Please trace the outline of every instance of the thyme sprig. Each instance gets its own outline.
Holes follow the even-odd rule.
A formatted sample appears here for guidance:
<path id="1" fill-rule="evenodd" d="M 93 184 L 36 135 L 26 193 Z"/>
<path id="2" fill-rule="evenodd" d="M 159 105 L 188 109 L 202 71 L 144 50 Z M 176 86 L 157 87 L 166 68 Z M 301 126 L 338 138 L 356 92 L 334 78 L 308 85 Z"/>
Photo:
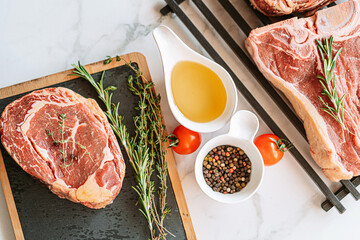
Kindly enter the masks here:
<path id="1" fill-rule="evenodd" d="M 116 104 L 112 103 L 112 91 L 116 90 L 116 87 L 112 86 L 105 88 L 103 82 L 105 72 L 103 72 L 100 81 L 96 82 L 79 61 L 78 65 L 73 65 L 75 69 L 72 74 L 88 80 L 98 93 L 99 97 L 105 105 L 105 113 L 109 120 L 112 128 L 115 133 L 119 138 L 127 153 L 131 165 L 135 173 L 136 186 L 133 186 L 139 197 L 140 210 L 147 220 L 150 233 L 152 239 L 165 239 L 168 232 L 164 225 L 165 216 L 171 211 L 166 205 L 167 175 L 167 167 L 165 159 L 166 151 L 161 144 L 167 140 L 160 110 L 160 95 L 156 96 L 152 88 L 153 83 L 146 80 L 141 72 L 124 60 L 126 65 L 130 67 L 135 73 L 135 77 L 131 76 L 127 79 L 129 88 L 139 99 L 137 110 L 139 110 L 139 115 L 134 118 L 134 123 L 136 128 L 134 137 L 130 137 L 126 127 L 122 122 L 123 117 L 119 115 L 119 103 Z M 151 178 L 154 171 L 154 164 L 155 164 L 160 182 L 159 193 L 159 212 L 155 199 L 155 185 Z M 103 62 L 108 65 L 114 59 L 110 57 Z M 116 61 L 122 60 L 118 55 Z"/>
<path id="2" fill-rule="evenodd" d="M 136 78 L 129 77 L 128 84 L 130 90 L 143 101 L 144 107 L 144 121 L 150 123 L 146 128 L 142 129 L 149 134 L 150 157 L 153 164 L 154 162 L 160 182 L 159 192 L 160 214 L 157 213 L 155 205 L 154 206 L 154 213 L 158 227 L 161 227 L 160 232 L 165 233 L 164 228 L 164 220 L 166 215 L 170 213 L 170 209 L 166 205 L 167 179 L 167 164 L 165 158 L 167 152 L 163 147 L 163 143 L 167 141 L 167 137 L 165 132 L 165 128 L 161 114 L 160 105 L 160 95 L 155 96 L 152 89 L 153 83 L 146 80 L 144 85 L 140 77 L 144 78 L 141 72 L 140 72 L 127 63 L 136 73 Z M 135 117 L 135 125 L 139 125 L 139 120 Z M 139 131 L 142 127 L 140 125 Z M 154 200 L 152 204 L 155 204 Z"/>
<path id="3" fill-rule="evenodd" d="M 321 109 L 328 114 L 333 118 L 339 123 L 343 130 L 347 131 L 353 134 L 347 127 L 345 124 L 344 111 L 344 101 L 346 94 L 344 94 L 340 97 L 338 94 L 335 83 L 336 76 L 333 74 L 336 65 L 336 61 L 338 58 L 343 48 L 340 48 L 335 54 L 332 58 L 332 50 L 333 36 L 331 36 L 330 39 L 326 38 L 323 38 L 322 41 L 316 40 L 318 48 L 323 64 L 324 76 L 318 75 L 317 77 L 319 81 L 323 88 L 321 94 L 327 97 L 331 104 L 327 103 L 320 95 L 318 98 L 321 102 L 323 106 Z"/>
<path id="4" fill-rule="evenodd" d="M 61 121 L 59 121 L 59 124 L 61 128 L 60 131 L 61 135 L 62 149 L 61 151 L 60 149 L 60 152 L 63 156 L 64 165 L 62 166 L 65 168 L 71 165 L 71 163 L 66 165 L 65 163 L 67 162 L 67 157 L 65 151 L 64 137 L 65 131 L 65 127 L 64 123 L 66 118 L 66 114 L 60 114 L 59 117 Z"/>
<path id="5" fill-rule="evenodd" d="M 55 139 L 53 130 L 46 129 L 46 134 L 52 138 L 53 142 L 54 145 L 57 146 L 61 145 L 63 147 L 59 151 L 62 156 L 63 165 L 59 165 L 63 168 L 66 168 L 70 166 L 71 164 L 72 163 L 66 164 L 68 160 L 68 155 L 65 146 L 66 143 L 73 143 L 81 148 L 85 150 L 85 154 L 89 156 L 92 160 L 92 158 L 86 147 L 78 142 L 66 139 L 64 139 L 65 129 L 66 128 L 65 121 L 67 119 L 66 114 L 61 114 L 58 116 L 60 120 L 58 123 L 60 127 L 61 140 L 57 140 Z M 70 159 L 74 159 L 76 158 L 74 154 L 70 154 Z"/>

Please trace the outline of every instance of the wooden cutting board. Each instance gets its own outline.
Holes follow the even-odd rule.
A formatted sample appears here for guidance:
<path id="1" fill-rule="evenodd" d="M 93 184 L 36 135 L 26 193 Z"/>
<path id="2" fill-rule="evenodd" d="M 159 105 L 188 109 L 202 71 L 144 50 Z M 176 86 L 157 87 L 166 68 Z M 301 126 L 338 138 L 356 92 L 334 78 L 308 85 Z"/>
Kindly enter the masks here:
<path id="1" fill-rule="evenodd" d="M 38 181 L 34 179 L 20 168 L 1 145 L 0 160 L 0 177 L 16 238 L 21 239 L 134 239 L 148 239 L 148 232 L 145 219 L 136 206 L 138 197 L 131 187 L 135 184 L 133 171 L 128 163 L 126 174 L 121 192 L 112 204 L 103 209 L 93 210 L 67 200 L 61 199 L 52 193 Z M 122 62 L 118 62 L 114 59 L 110 64 L 104 65 L 103 61 L 84 66 L 93 76 L 95 80 L 99 80 L 101 72 L 106 71 L 103 85 L 115 85 L 118 89 L 114 95 L 113 100 L 121 103 L 120 114 L 125 116 L 124 121 L 130 131 L 134 129 L 132 118 L 138 113 L 134 109 L 137 102 L 137 97 L 132 95 L 127 87 L 127 78 L 134 72 Z M 0 114 L 7 104 L 34 90 L 52 86 L 60 86 L 69 88 L 87 98 L 90 97 L 97 100 L 100 106 L 104 105 L 98 100 L 96 92 L 87 81 L 69 75 L 73 71 L 69 70 L 8 87 L 0 89 Z M 171 208 L 171 215 L 166 219 L 167 229 L 179 239 L 196 239 L 190 216 L 180 181 L 172 151 L 168 151 L 166 157 L 169 175 L 168 204 Z M 121 56 L 125 61 L 136 63 L 146 79 L 151 81 L 151 78 L 145 57 L 139 53 L 132 53 Z M 129 162 L 124 153 L 125 163 Z M 167 239 L 175 239 L 170 234 Z"/>

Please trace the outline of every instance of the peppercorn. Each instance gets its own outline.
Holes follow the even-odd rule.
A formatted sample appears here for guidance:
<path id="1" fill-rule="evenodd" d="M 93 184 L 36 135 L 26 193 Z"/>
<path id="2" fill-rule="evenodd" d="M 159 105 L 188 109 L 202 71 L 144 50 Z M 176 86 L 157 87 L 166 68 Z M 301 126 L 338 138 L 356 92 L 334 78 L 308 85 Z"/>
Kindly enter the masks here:
<path id="1" fill-rule="evenodd" d="M 242 149 L 226 145 L 222 145 L 212 149 L 206 156 L 203 163 L 203 174 L 206 182 L 212 190 L 217 192 L 221 192 L 225 194 L 231 194 L 239 191 L 243 189 L 250 180 L 251 168 L 251 163 L 249 159 L 245 153 Z"/>

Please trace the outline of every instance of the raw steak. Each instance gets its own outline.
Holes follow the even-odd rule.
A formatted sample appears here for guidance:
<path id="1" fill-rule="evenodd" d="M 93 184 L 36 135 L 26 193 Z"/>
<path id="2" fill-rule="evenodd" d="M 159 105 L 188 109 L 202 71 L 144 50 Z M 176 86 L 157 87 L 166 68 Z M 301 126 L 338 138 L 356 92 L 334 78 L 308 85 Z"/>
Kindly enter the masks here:
<path id="1" fill-rule="evenodd" d="M 347 179 L 360 174 L 360 133 L 359 129 L 360 115 L 359 111 L 360 105 L 360 94 L 359 90 L 360 78 L 360 11 L 359 1 L 352 0 L 339 5 L 317 12 L 313 17 L 300 19 L 294 18 L 257 29 L 253 30 L 246 41 L 246 46 L 256 64 L 267 79 L 285 94 L 292 104 L 297 113 L 303 121 L 309 142 L 311 154 L 326 176 L 333 181 L 338 181 L 342 179 Z M 321 109 L 322 104 L 318 98 L 321 94 L 322 88 L 316 75 L 323 75 L 323 68 L 315 40 L 330 36 L 334 36 L 333 54 L 341 47 L 343 48 L 336 65 L 335 74 L 335 83 L 339 97 L 346 93 L 344 110 L 345 114 L 345 124 L 354 134 L 344 131 L 338 122 Z M 323 96 L 325 100 L 329 98 Z"/>
<path id="2" fill-rule="evenodd" d="M 0 134 L 3 145 L 16 162 L 28 173 L 47 185 L 51 191 L 61 198 L 66 198 L 74 202 L 80 203 L 90 208 L 102 208 L 111 203 L 120 191 L 125 172 L 125 166 L 118 143 L 106 117 L 94 99 L 85 98 L 66 88 L 49 88 L 30 93 L 13 102 L 6 107 L 0 119 Z M 64 128 L 60 127 L 63 121 Z M 61 116 L 66 119 L 61 120 Z"/>
<path id="3" fill-rule="evenodd" d="M 286 15 L 297 12 L 306 12 L 310 11 L 313 12 L 322 7 L 337 0 L 250 0 L 253 7 L 264 14 L 270 16 L 277 16 Z"/>

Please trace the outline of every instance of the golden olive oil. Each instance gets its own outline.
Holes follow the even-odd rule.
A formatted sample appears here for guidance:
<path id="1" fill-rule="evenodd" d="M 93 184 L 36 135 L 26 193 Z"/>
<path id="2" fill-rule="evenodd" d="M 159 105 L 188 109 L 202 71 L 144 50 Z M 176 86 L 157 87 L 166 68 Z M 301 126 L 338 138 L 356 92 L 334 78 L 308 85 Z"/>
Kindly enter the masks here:
<path id="1" fill-rule="evenodd" d="M 227 96 L 225 88 L 219 76 L 206 66 L 195 62 L 187 61 L 181 61 L 174 66 L 171 76 L 171 87 L 174 100 L 175 103 L 184 116 L 190 120 L 196 122 L 209 122 L 219 117 L 223 112 L 226 106 Z"/>

